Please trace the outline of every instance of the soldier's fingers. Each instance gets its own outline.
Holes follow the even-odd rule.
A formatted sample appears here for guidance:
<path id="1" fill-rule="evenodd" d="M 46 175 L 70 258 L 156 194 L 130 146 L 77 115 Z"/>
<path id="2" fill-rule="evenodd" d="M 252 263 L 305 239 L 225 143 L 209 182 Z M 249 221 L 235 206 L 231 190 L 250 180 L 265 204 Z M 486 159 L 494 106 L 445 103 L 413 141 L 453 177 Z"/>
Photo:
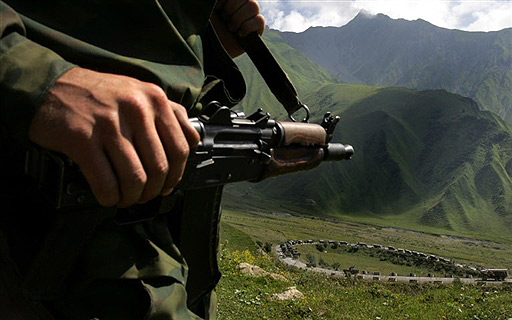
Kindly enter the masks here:
<path id="1" fill-rule="evenodd" d="M 257 32 L 260 36 L 261 35 L 263 34 L 265 25 L 265 21 L 264 17 L 260 14 L 256 16 L 243 22 L 238 31 L 239 36 L 244 37 L 253 32 Z"/>
<path id="2" fill-rule="evenodd" d="M 96 199 L 100 205 L 107 207 L 114 206 L 119 202 L 120 198 L 118 181 L 108 158 L 99 144 L 91 144 L 90 149 L 83 145 L 81 155 L 67 155 L 77 163 L 86 179 Z"/>
<path id="3" fill-rule="evenodd" d="M 130 137 L 125 134 L 114 138 L 105 142 L 105 150 L 109 158 L 119 183 L 120 200 L 117 207 L 126 207 L 138 202 L 140 198 L 147 181 L 147 176 L 141 161 L 134 147 Z"/>
<path id="4" fill-rule="evenodd" d="M 169 169 L 169 165 L 165 151 L 158 135 L 154 121 L 141 121 L 141 126 L 144 126 L 139 132 L 134 139 L 134 142 L 137 153 L 143 165 L 146 176 L 146 182 L 139 200 L 137 201 L 142 203 L 150 200 L 160 194 L 166 180 Z"/>
<path id="5" fill-rule="evenodd" d="M 169 101 L 169 108 L 163 108 L 161 113 L 156 122 L 156 127 L 165 150 L 169 164 L 168 174 L 162 190 L 162 194 L 165 195 L 169 194 L 178 183 L 182 177 L 185 167 L 189 152 L 189 143 L 180 123 L 174 110 L 177 104 Z"/>
<path id="6" fill-rule="evenodd" d="M 201 138 L 198 132 L 192 125 L 188 117 L 188 115 L 184 107 L 177 105 L 173 109 L 177 119 L 179 122 L 182 130 L 186 138 L 190 148 L 195 147 L 199 143 Z"/>
<path id="7" fill-rule="evenodd" d="M 257 2 L 252 0 L 249 0 L 242 5 L 239 9 L 232 14 L 227 22 L 227 26 L 229 31 L 234 32 L 239 32 L 241 27 L 245 22 L 254 18 L 259 15 L 260 15 L 260 11 L 259 6 Z M 259 25 L 257 29 L 248 31 L 259 31 Z M 252 25 L 257 26 L 256 23 Z M 264 23 L 263 26 L 264 28 Z"/>

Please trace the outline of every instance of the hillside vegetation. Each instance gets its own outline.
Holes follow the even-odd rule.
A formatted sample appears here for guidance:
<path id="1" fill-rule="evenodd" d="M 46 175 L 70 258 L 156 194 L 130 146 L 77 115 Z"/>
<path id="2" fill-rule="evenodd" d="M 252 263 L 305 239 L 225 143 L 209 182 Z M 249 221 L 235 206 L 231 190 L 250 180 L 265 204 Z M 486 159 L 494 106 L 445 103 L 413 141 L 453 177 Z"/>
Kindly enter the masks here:
<path id="1" fill-rule="evenodd" d="M 224 275 L 217 290 L 218 300 L 219 318 L 227 320 L 296 319 L 350 319 L 354 320 L 373 319 L 413 319 L 417 320 L 446 319 L 462 320 L 471 319 L 507 320 L 512 310 L 510 287 L 491 288 L 472 286 L 466 286 L 458 284 L 445 286 L 439 285 L 419 285 L 365 282 L 342 278 L 337 279 L 311 272 L 299 272 L 274 266 L 269 259 L 244 252 L 223 252 L 221 267 Z M 276 272 L 287 280 L 281 281 L 266 277 L 256 278 L 241 274 L 237 269 L 238 263 L 249 261 L 262 266 L 268 271 Z M 278 300 L 272 297 L 281 293 L 293 286 L 305 295 L 299 299 L 283 301 Z"/>

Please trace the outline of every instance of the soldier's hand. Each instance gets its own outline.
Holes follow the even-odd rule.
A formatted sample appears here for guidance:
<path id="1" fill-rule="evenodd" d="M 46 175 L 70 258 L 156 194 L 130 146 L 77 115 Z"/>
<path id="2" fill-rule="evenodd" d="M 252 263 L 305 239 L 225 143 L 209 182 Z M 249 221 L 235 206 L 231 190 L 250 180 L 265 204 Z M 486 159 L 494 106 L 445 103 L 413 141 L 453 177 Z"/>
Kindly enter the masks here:
<path id="1" fill-rule="evenodd" d="M 236 57 L 244 52 L 233 37 L 233 34 L 243 37 L 255 31 L 262 36 L 265 28 L 265 20 L 260 11 L 260 7 L 256 0 L 219 0 L 216 5 L 216 9 L 211 19 L 214 27 L 222 43 L 226 50 L 232 57 Z"/>
<path id="2" fill-rule="evenodd" d="M 125 207 L 137 203 L 145 202 L 160 194 L 164 195 L 169 194 L 179 181 L 183 173 L 190 148 L 198 144 L 200 137 L 196 130 L 191 126 L 185 109 L 180 105 L 169 100 L 161 88 L 155 85 L 124 76 L 103 73 L 81 68 L 74 68 L 63 75 L 49 91 L 33 120 L 29 129 L 29 139 L 43 147 L 65 154 L 79 165 L 100 205 Z"/>

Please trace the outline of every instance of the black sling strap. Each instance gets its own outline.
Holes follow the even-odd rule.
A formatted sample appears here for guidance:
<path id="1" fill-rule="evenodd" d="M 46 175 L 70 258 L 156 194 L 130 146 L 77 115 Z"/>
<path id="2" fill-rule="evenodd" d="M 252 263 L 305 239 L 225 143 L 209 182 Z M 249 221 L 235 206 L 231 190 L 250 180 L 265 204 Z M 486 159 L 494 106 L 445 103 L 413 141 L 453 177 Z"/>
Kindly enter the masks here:
<path id="1" fill-rule="evenodd" d="M 289 78 L 270 51 L 259 35 L 255 31 L 245 37 L 238 37 L 237 40 L 241 46 L 246 52 L 254 64 L 265 81 L 270 90 L 286 110 L 290 118 L 295 121 L 292 115 L 301 108 L 305 110 L 307 114 L 302 122 L 307 122 L 309 118 L 309 108 L 299 100 L 296 90 Z"/>

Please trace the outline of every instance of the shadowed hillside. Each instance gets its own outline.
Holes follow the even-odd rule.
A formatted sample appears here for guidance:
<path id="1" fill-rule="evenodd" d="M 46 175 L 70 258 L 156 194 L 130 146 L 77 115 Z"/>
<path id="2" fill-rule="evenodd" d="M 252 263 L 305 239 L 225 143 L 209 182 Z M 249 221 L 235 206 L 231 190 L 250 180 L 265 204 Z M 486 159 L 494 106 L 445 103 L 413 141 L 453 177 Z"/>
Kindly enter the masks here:
<path id="1" fill-rule="evenodd" d="M 512 128 L 493 113 L 481 111 L 473 100 L 442 90 L 420 91 L 394 87 L 371 87 L 333 83 L 328 74 L 301 54 L 293 53 L 293 49 L 281 43 L 272 35 L 270 45 L 296 85 L 304 102 L 311 107 L 313 121 L 318 121 L 327 110 L 342 117 L 333 141 L 352 144 L 356 150 L 352 160 L 338 163 L 325 163 L 313 170 L 272 179 L 256 184 L 238 184 L 227 188 L 227 207 L 262 208 L 269 211 L 295 211 L 308 214 L 364 218 L 371 222 L 424 230 L 443 230 L 456 233 L 509 234 L 512 230 Z M 247 60 L 241 59 L 239 63 L 248 79 L 249 99 L 243 104 L 246 111 L 261 107 L 275 115 L 282 114 L 281 108 L 265 87 Z M 294 60 L 283 59 L 283 51 Z"/>

